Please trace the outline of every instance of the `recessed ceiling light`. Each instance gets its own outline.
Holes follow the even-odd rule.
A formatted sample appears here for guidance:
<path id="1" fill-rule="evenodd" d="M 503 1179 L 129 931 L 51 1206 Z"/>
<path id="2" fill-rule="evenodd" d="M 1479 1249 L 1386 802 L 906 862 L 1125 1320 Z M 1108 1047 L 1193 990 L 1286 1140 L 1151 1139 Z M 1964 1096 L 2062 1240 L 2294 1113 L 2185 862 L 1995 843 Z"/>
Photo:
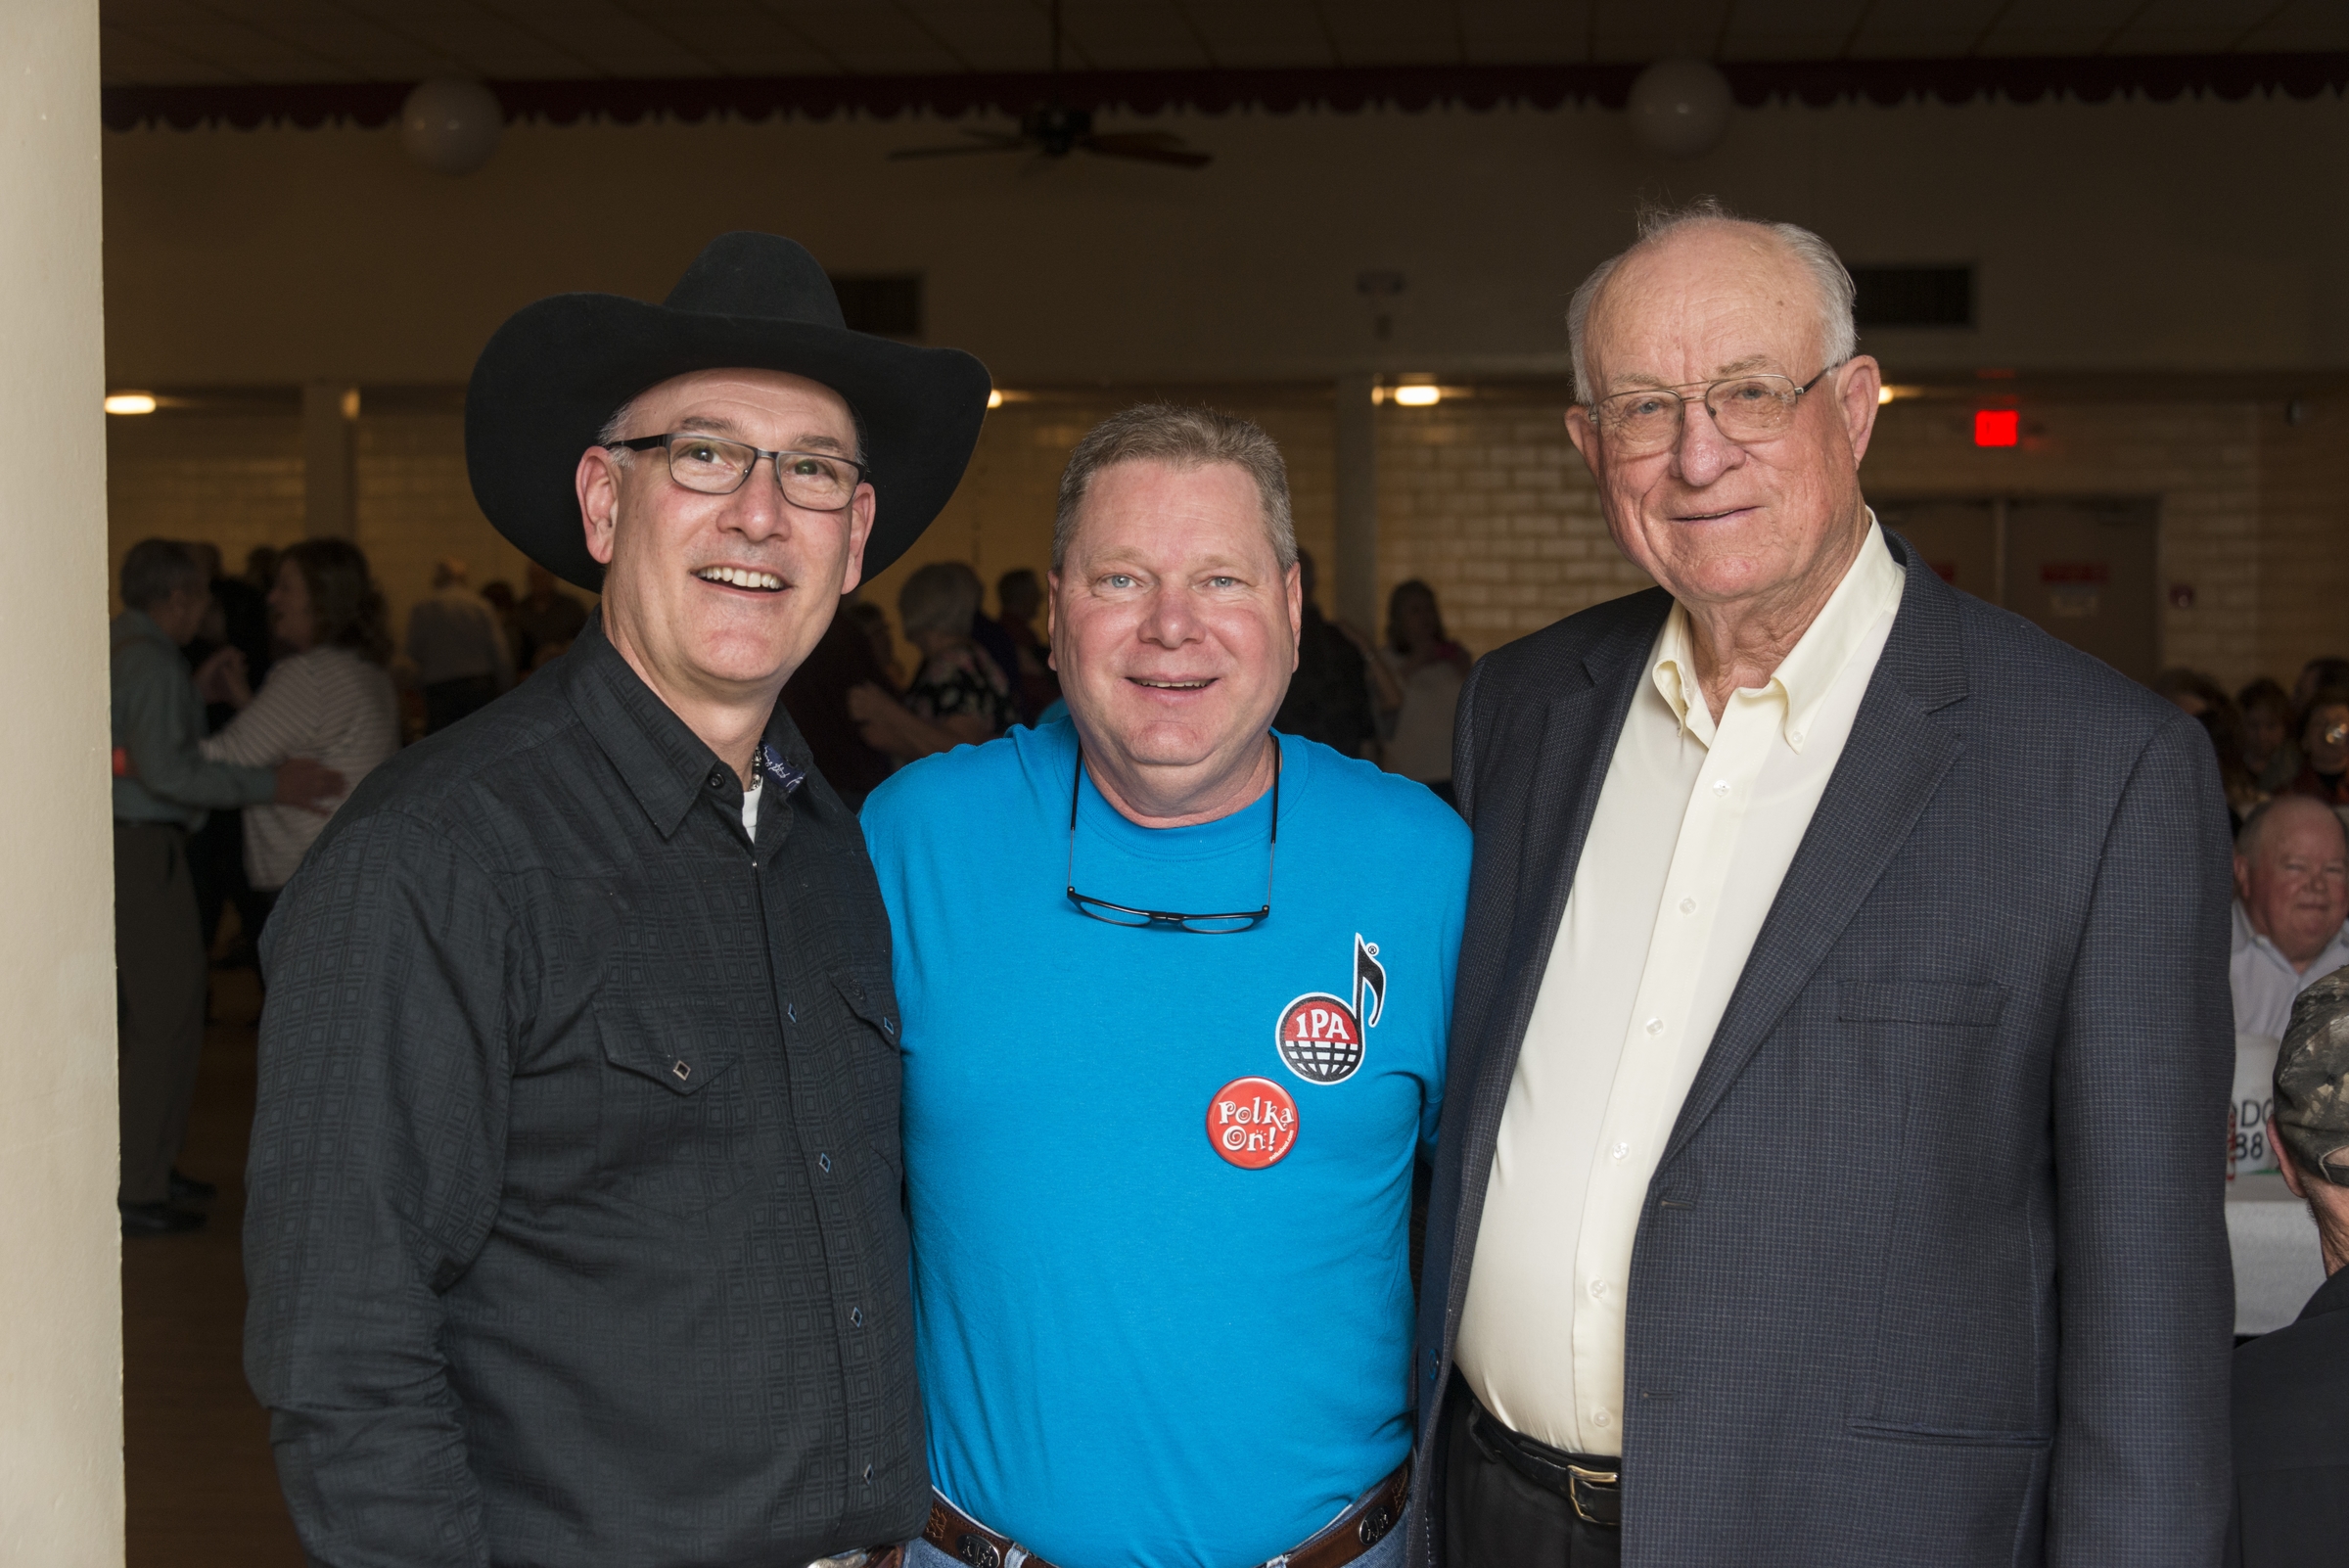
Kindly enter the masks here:
<path id="1" fill-rule="evenodd" d="M 1897 393 L 1894 387 L 1888 384 L 1880 386 L 1878 400 L 1879 405 L 1886 405 L 1895 401 Z"/>
<path id="2" fill-rule="evenodd" d="M 1004 397 L 1001 390 L 990 390 L 988 401 L 988 408 L 992 409 L 999 408 L 1004 403 Z"/>
<path id="3" fill-rule="evenodd" d="M 1442 390 L 1439 386 L 1415 384 L 1396 387 L 1392 392 L 1393 400 L 1400 405 L 1409 407 L 1423 407 L 1435 405 L 1442 400 Z"/>
<path id="4" fill-rule="evenodd" d="M 106 413 L 115 415 L 142 415 L 154 412 L 158 406 L 157 400 L 152 394 L 144 392 L 120 392 L 105 396 L 104 409 Z"/>

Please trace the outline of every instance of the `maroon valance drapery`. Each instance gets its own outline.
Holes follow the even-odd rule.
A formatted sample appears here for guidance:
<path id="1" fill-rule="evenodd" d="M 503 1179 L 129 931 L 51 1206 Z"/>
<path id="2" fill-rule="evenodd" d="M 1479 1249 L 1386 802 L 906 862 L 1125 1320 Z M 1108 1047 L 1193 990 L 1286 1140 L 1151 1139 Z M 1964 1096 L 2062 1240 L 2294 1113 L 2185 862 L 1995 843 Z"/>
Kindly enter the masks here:
<path id="1" fill-rule="evenodd" d="M 1313 107 L 1346 114 L 1384 107 L 1410 113 L 1451 107 L 1482 111 L 1509 105 L 1548 110 L 1573 102 L 1622 108 L 1639 66 L 1630 65 L 1384 68 L 1324 69 L 1116 71 L 890 76 L 853 75 L 490 81 L 509 120 L 636 122 L 651 115 L 697 122 L 714 115 L 756 120 L 780 115 L 818 119 L 849 112 L 882 117 L 922 110 L 948 116 L 974 113 L 1016 115 L 1038 102 L 1147 114 L 1179 108 L 1214 115 L 1244 108 L 1283 114 Z M 2030 104 L 2056 95 L 2094 104 L 2128 95 L 2162 101 L 2202 93 L 2231 101 L 2269 91 L 2299 99 L 2349 90 L 2349 52 L 2264 55 L 2139 56 L 1721 63 L 1737 101 L 1748 108 L 1784 100 L 1819 106 L 1851 100 L 1888 105 L 1914 98 L 1957 104 L 1989 97 Z M 108 127 L 291 124 L 308 129 L 331 121 L 377 127 L 393 119 L 412 83 L 356 82 L 112 87 L 102 93 Z"/>

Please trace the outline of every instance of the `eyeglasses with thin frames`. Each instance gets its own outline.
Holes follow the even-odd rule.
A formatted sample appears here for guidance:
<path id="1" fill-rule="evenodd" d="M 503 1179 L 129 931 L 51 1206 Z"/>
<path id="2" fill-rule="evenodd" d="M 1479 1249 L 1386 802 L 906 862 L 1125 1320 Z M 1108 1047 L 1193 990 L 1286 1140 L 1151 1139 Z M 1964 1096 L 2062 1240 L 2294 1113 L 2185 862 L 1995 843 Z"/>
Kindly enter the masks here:
<path id="1" fill-rule="evenodd" d="M 1275 771 L 1270 790 L 1271 820 L 1267 853 L 1267 891 L 1264 905 L 1257 910 L 1221 913 L 1188 913 L 1141 909 L 1081 895 L 1074 885 L 1074 865 L 1080 799 L 1084 770 L 1081 748 L 1073 780 L 1066 896 L 1081 913 L 1103 922 L 1131 928 L 1184 931 L 1199 934 L 1230 934 L 1252 929 L 1269 917 L 1277 841 L 1281 756 L 1277 738 L 1272 738 Z"/>
<path id="2" fill-rule="evenodd" d="M 1691 399 L 1704 406 L 1723 438 L 1739 444 L 1769 440 L 1783 435 L 1792 426 L 1801 397 L 1846 361 L 1826 366 L 1806 384 L 1777 373 L 1752 373 L 1675 388 L 1638 389 L 1594 400 L 1589 416 L 1609 445 L 1622 457 L 1646 456 L 1668 449 L 1679 442 Z M 1701 397 L 1690 399 L 1681 393 L 1701 388 Z"/>
<path id="3" fill-rule="evenodd" d="M 761 459 L 771 461 L 780 492 L 791 505 L 809 511 L 841 511 L 852 503 L 858 487 L 870 478 L 870 469 L 863 462 L 837 454 L 788 450 L 770 451 L 742 442 L 695 433 L 672 433 L 607 443 L 607 450 L 663 450 L 671 479 L 685 488 L 708 494 L 729 494 L 741 488 Z"/>

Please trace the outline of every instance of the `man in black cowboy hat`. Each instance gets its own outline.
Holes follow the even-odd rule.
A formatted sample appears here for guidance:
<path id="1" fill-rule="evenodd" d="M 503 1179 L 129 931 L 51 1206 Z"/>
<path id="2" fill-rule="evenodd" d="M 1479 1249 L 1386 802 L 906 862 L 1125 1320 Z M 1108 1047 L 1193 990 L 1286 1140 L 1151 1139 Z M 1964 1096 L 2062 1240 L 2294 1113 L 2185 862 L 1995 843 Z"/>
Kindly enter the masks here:
<path id="1" fill-rule="evenodd" d="M 899 1191 L 897 1022 L 886 921 L 854 819 L 812 764 L 777 695 L 851 586 L 899 554 L 946 501 L 977 439 L 990 379 L 973 358 L 850 334 L 815 260 L 787 240 L 734 233 L 705 250 L 663 306 L 591 294 L 541 300 L 503 326 L 477 364 L 466 407 L 470 476 L 485 515 L 534 560 L 604 600 L 568 654 L 504 699 L 380 767 L 338 815 L 285 894 L 263 946 L 268 983 L 247 1222 L 248 1375 L 265 1406 L 290 1511 L 312 1560 L 339 1563 L 858 1565 L 920 1529 L 928 1507 Z"/>

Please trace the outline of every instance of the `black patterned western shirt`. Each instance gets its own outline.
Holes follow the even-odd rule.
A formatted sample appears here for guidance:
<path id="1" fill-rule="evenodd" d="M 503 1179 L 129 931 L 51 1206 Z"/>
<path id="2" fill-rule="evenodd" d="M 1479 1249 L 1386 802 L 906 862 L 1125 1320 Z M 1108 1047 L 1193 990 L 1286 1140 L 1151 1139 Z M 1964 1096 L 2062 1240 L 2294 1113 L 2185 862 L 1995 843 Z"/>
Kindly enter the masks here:
<path id="1" fill-rule="evenodd" d="M 899 1065 L 887 922 L 855 820 L 819 777 L 780 703 L 769 723 L 756 841 L 744 832 L 741 783 L 638 678 L 602 633 L 599 618 L 568 654 L 501 702 L 374 771 L 307 856 L 267 925 L 258 1105 L 249 1174 L 247 1374 L 271 1416 L 276 1464 L 310 1558 L 344 1568 L 397 1564 L 699 1565 L 782 1568 L 918 1532 L 929 1498 L 912 1351 L 898 1106 Z"/>

